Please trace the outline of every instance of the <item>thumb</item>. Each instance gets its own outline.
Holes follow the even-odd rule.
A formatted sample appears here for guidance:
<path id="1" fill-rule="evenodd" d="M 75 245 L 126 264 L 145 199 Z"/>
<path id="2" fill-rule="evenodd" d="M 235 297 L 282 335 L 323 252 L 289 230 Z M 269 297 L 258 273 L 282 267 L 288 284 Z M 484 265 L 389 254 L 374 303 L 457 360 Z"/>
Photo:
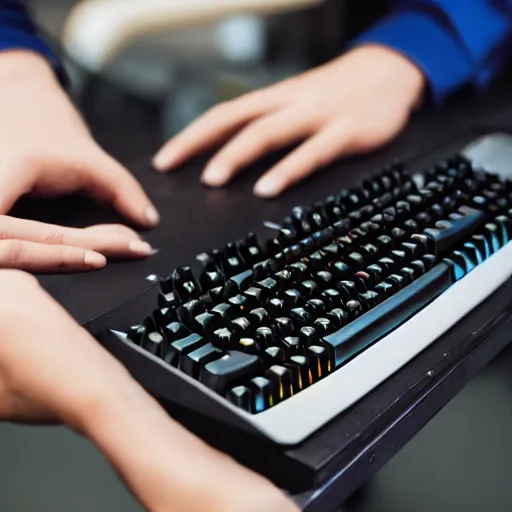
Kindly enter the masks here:
<path id="1" fill-rule="evenodd" d="M 140 226 L 148 228 L 156 227 L 160 220 L 159 213 L 134 176 L 125 168 L 113 158 L 102 151 L 97 156 L 87 164 L 86 190 L 89 194 L 100 202 L 109 204 L 121 214 Z"/>

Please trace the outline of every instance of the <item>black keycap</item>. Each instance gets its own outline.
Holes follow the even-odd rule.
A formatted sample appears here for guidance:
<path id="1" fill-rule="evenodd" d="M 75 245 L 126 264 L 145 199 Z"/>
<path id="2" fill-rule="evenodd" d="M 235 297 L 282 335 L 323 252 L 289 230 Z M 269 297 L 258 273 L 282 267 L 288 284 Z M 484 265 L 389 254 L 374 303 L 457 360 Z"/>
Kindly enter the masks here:
<path id="1" fill-rule="evenodd" d="M 233 334 L 232 331 L 226 328 L 222 328 L 214 332 L 212 339 L 212 343 L 217 347 L 223 350 L 228 350 L 229 348 L 233 348 L 232 345 Z"/>
<path id="2" fill-rule="evenodd" d="M 309 299 L 311 300 L 307 301 L 304 307 L 307 311 L 316 317 L 322 316 L 325 313 L 326 309 L 325 303 L 321 300 L 319 299 Z"/>
<path id="3" fill-rule="evenodd" d="M 157 327 L 162 327 L 174 321 L 177 321 L 178 319 L 175 308 L 165 307 L 167 308 L 158 309 L 153 312 L 153 318 Z"/>
<path id="4" fill-rule="evenodd" d="M 254 337 L 260 347 L 266 348 L 276 345 L 277 339 L 273 331 L 268 327 L 258 327 L 255 332 Z"/>
<path id="5" fill-rule="evenodd" d="M 326 317 L 331 321 L 334 328 L 338 329 L 349 322 L 349 316 L 347 312 L 340 308 L 335 308 L 327 313 Z"/>
<path id="6" fill-rule="evenodd" d="M 265 306 L 266 308 L 272 315 L 277 316 L 282 314 L 285 308 L 285 302 L 283 299 L 279 298 L 272 298 L 267 302 Z"/>
<path id="7" fill-rule="evenodd" d="M 332 362 L 329 356 L 328 349 L 324 346 L 314 345 L 307 348 L 307 356 L 309 360 L 311 370 L 315 381 L 323 378 L 327 376 L 333 370 L 334 364 L 333 360 Z"/>
<path id="8" fill-rule="evenodd" d="M 310 368 L 309 361 L 307 357 L 303 355 L 292 355 L 287 362 L 287 365 L 291 368 L 294 375 L 294 379 L 297 383 L 297 386 L 299 390 L 305 389 L 313 383 L 313 377 Z"/>
<path id="9" fill-rule="evenodd" d="M 228 351 L 225 355 L 220 358 L 205 365 L 200 371 L 200 381 L 211 389 L 219 393 L 224 394 L 229 389 L 257 374 L 262 368 L 260 358 L 256 355 L 244 353 L 237 351 Z"/>
<path id="10" fill-rule="evenodd" d="M 319 337 L 315 328 L 310 326 L 305 326 L 300 329 L 299 334 L 299 340 L 301 345 L 306 347 L 317 342 Z"/>
<path id="11" fill-rule="evenodd" d="M 251 310 L 249 313 L 249 321 L 256 325 L 266 325 L 270 320 L 270 316 L 267 310 L 261 307 Z"/>
<path id="12" fill-rule="evenodd" d="M 272 323 L 272 327 L 277 335 L 281 337 L 292 336 L 294 332 L 294 325 L 291 319 L 287 317 L 277 317 Z"/>
<path id="13" fill-rule="evenodd" d="M 301 305 L 305 302 L 305 297 L 298 289 L 292 288 L 294 289 L 289 289 L 284 291 L 281 295 L 281 297 L 284 302 L 284 308 L 289 309 L 297 307 Z"/>
<path id="14" fill-rule="evenodd" d="M 361 315 L 364 311 L 364 309 L 360 301 L 355 300 L 351 300 L 346 303 L 346 308 L 352 318 L 355 318 Z"/>
<path id="15" fill-rule="evenodd" d="M 222 357 L 223 352 L 210 343 L 207 344 L 187 354 L 183 354 L 180 358 L 179 365 L 181 371 L 194 378 L 199 379 L 200 370 L 203 366 L 210 362 Z"/>
<path id="16" fill-rule="evenodd" d="M 221 328 L 221 322 L 219 317 L 210 313 L 203 313 L 195 317 L 194 321 L 195 327 L 194 331 L 208 338 L 212 337 L 214 332 L 220 328 Z"/>
<path id="17" fill-rule="evenodd" d="M 252 401 L 251 392 L 247 386 L 237 386 L 232 389 L 226 394 L 226 398 L 234 405 L 248 412 L 252 412 Z"/>
<path id="18" fill-rule="evenodd" d="M 222 303 L 217 305 L 211 309 L 211 314 L 217 315 L 223 325 L 228 325 L 230 321 L 234 319 L 239 313 L 239 309 L 232 304 L 228 303 Z"/>
<path id="19" fill-rule="evenodd" d="M 264 374 L 270 381 L 274 383 L 274 388 L 276 391 L 278 401 L 281 401 L 290 397 L 297 391 L 299 391 L 298 387 L 295 389 L 292 370 L 284 366 L 278 365 L 272 365 Z"/>
<path id="20" fill-rule="evenodd" d="M 245 310 L 250 308 L 251 304 L 249 299 L 246 295 L 238 294 L 228 299 L 228 302 L 232 305 L 238 310 L 238 314 L 241 314 L 245 312 Z"/>
<path id="21" fill-rule="evenodd" d="M 337 290 L 332 288 L 323 291 L 320 295 L 320 300 L 323 302 L 327 309 L 331 309 L 339 306 L 342 301 L 342 297 L 341 293 Z"/>
<path id="22" fill-rule="evenodd" d="M 170 342 L 176 341 L 176 340 L 184 338 L 191 334 L 191 331 L 179 322 L 172 322 L 165 326 L 160 329 L 165 338 Z"/>
<path id="23" fill-rule="evenodd" d="M 354 282 L 350 281 L 340 281 L 337 286 L 338 291 L 340 292 L 342 301 L 345 302 L 356 298 L 358 294 L 357 288 Z"/>
<path id="24" fill-rule="evenodd" d="M 166 362 L 175 366 L 179 366 L 181 357 L 200 348 L 206 344 L 206 340 L 198 334 L 193 333 L 186 337 L 175 341 L 165 346 L 163 357 Z"/>
<path id="25" fill-rule="evenodd" d="M 231 321 L 230 325 L 230 329 L 232 329 L 235 340 L 239 340 L 240 338 L 249 336 L 251 332 L 252 328 L 250 321 L 245 317 L 240 317 Z"/>
<path id="26" fill-rule="evenodd" d="M 296 326 L 304 326 L 310 323 L 313 319 L 312 315 L 304 308 L 292 308 L 289 313 L 289 317 Z"/>
<path id="27" fill-rule="evenodd" d="M 287 356 L 284 347 L 272 346 L 267 348 L 264 352 L 263 357 L 265 361 L 268 365 L 279 364 L 285 361 Z"/>
<path id="28" fill-rule="evenodd" d="M 315 281 L 311 280 L 307 280 L 300 283 L 299 288 L 300 290 L 303 294 L 306 300 L 313 298 L 314 294 L 318 287 L 318 285 Z"/>
<path id="29" fill-rule="evenodd" d="M 258 344 L 254 338 L 248 337 L 242 337 L 236 345 L 235 349 L 246 353 L 250 353 L 254 354 L 259 355 L 261 354 L 261 350 Z"/>
<path id="30" fill-rule="evenodd" d="M 229 243 L 224 250 L 223 258 L 221 263 L 221 267 L 225 275 L 229 278 L 236 275 L 240 274 L 247 270 L 247 265 L 243 260 L 241 256 L 235 243 Z"/>
<path id="31" fill-rule="evenodd" d="M 382 299 L 386 299 L 392 296 L 399 289 L 395 282 L 392 284 L 386 281 L 383 281 L 375 286 L 375 290 L 379 295 Z"/>
<path id="32" fill-rule="evenodd" d="M 187 302 L 199 297 L 200 293 L 200 289 L 198 283 L 197 283 L 190 267 L 180 267 L 174 271 L 172 276 L 173 290 L 174 294 L 183 302 Z"/>
<path id="33" fill-rule="evenodd" d="M 140 346 L 150 353 L 159 357 L 163 354 L 163 348 L 165 340 L 161 333 L 155 331 L 151 332 L 146 331 L 141 337 Z"/>
<path id="34" fill-rule="evenodd" d="M 255 413 L 263 412 L 274 405 L 278 401 L 276 397 L 274 397 L 275 392 L 273 383 L 268 379 L 264 377 L 254 377 L 249 383 L 249 387 L 252 392 L 252 408 Z"/>
<path id="35" fill-rule="evenodd" d="M 319 335 L 323 335 L 331 332 L 335 329 L 334 328 L 332 321 L 327 318 L 323 317 L 322 317 L 315 319 L 313 326 L 315 329 L 319 334 Z"/>

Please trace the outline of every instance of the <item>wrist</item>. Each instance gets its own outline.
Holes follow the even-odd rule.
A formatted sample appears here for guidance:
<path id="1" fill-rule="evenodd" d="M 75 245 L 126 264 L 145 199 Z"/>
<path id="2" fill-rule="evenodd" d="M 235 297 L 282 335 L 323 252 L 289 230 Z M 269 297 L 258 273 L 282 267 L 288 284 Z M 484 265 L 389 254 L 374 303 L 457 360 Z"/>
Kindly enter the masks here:
<path id="1" fill-rule="evenodd" d="M 0 52 L 0 83 L 4 82 L 8 83 L 21 82 L 27 83 L 42 82 L 60 87 L 54 72 L 49 62 L 43 56 L 29 50 L 19 49 L 21 50 L 9 50 Z"/>
<path id="2" fill-rule="evenodd" d="M 350 53 L 356 55 L 364 55 L 365 65 L 371 66 L 374 76 L 381 75 L 385 80 L 389 80 L 390 85 L 406 100 L 411 111 L 418 109 L 422 104 L 428 84 L 427 79 L 422 71 L 415 63 L 399 52 L 391 48 L 384 45 L 373 43 L 366 43 L 354 48 Z"/>

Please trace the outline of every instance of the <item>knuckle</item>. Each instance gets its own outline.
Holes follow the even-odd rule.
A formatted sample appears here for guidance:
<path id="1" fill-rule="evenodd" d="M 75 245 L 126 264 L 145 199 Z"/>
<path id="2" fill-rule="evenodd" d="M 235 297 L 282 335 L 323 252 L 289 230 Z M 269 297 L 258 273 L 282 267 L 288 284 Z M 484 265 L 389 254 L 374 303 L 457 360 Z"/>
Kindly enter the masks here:
<path id="1" fill-rule="evenodd" d="M 24 253 L 22 241 L 15 239 L 6 240 L 0 241 L 0 267 L 5 268 L 16 268 L 23 263 Z"/>
<path id="2" fill-rule="evenodd" d="M 65 234 L 61 231 L 57 231 L 57 232 L 52 233 L 44 237 L 43 242 L 44 244 L 51 245 L 62 245 L 64 242 L 65 238 Z"/>

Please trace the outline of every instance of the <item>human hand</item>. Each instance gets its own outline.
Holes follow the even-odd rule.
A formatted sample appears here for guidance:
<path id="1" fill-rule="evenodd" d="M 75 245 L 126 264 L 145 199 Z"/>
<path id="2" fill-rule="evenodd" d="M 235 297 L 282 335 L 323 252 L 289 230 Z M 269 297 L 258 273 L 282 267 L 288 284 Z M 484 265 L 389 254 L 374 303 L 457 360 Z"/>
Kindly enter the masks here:
<path id="1" fill-rule="evenodd" d="M 0 268 L 13 268 L 35 272 L 72 272 L 99 269 L 106 265 L 108 258 L 141 258 L 149 256 L 152 252 L 151 246 L 145 242 L 133 231 L 127 227 L 119 225 L 98 225 L 83 229 L 69 228 L 0 215 Z"/>
<path id="2" fill-rule="evenodd" d="M 254 190 L 260 197 L 275 197 L 288 187 L 338 158 L 376 149 L 393 139 L 405 126 L 413 110 L 420 102 L 426 83 L 421 71 L 411 62 L 395 51 L 376 45 L 364 45 L 327 64 L 304 74 L 215 107 L 166 144 L 155 157 L 153 163 L 157 170 L 163 172 L 179 166 L 192 157 L 209 147 L 225 142 L 224 146 L 207 165 L 202 177 L 204 184 L 215 187 L 223 186 L 241 170 L 267 153 L 303 141 L 302 145 L 282 160 L 259 180 Z"/>
<path id="3" fill-rule="evenodd" d="M 115 208 L 123 215 L 141 227 L 154 227 L 159 221 L 158 213 L 134 177 L 121 165 L 101 149 L 93 139 L 76 110 L 58 83 L 51 68 L 43 58 L 30 52 L 17 50 L 0 53 L 0 214 L 6 214 L 21 195 L 27 194 L 46 197 L 51 197 L 81 192 Z"/>
<path id="4" fill-rule="evenodd" d="M 266 480 L 237 464 L 233 460 L 209 447 L 170 418 L 153 398 L 131 377 L 126 369 L 68 316 L 66 312 L 41 289 L 33 277 L 16 271 L 0 271 L 0 421 L 15 421 L 27 423 L 62 423 L 87 436 L 106 456 L 146 509 L 152 512 L 298 512 L 297 508 Z"/>

